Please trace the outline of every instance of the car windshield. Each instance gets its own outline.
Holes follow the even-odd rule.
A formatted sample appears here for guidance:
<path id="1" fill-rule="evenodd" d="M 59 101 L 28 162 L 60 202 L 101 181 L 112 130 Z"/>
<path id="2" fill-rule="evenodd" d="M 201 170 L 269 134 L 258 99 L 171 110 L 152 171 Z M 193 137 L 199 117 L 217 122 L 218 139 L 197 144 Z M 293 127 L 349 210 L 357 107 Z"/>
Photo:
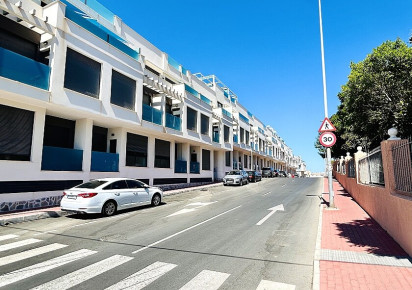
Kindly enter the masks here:
<path id="1" fill-rule="evenodd" d="M 238 171 L 231 171 L 227 174 L 230 175 L 239 175 L 242 174 Z"/>
<path id="2" fill-rule="evenodd" d="M 255 174 L 255 172 L 253 171 L 247 171 L 248 174 Z"/>
<path id="3" fill-rule="evenodd" d="M 107 183 L 107 181 L 99 180 L 91 180 L 91 181 L 81 184 L 77 186 L 74 187 L 77 188 L 81 188 L 94 189 L 98 187 L 103 184 Z"/>
<path id="4" fill-rule="evenodd" d="M 270 168 L 264 167 L 266 168 L 262 168 L 262 170 L 270 170 Z"/>

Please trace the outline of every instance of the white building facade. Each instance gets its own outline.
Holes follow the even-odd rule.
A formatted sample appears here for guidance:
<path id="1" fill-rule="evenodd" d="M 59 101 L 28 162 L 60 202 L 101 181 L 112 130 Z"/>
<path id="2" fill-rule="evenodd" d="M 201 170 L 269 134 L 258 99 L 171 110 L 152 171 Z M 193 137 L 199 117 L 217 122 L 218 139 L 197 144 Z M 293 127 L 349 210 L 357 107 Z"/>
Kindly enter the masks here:
<path id="1" fill-rule="evenodd" d="M 108 177 L 134 177 L 152 185 L 186 184 L 218 181 L 231 169 L 258 169 L 269 167 L 295 173 L 303 161 L 289 148 L 272 127 L 265 125 L 238 102 L 238 97 L 214 75 L 193 74 L 145 39 L 96 1 L 63 0 L 59 1 L 4 0 L 0 2 L 0 31 L 1 35 L 0 46 L 0 213 L 59 204 L 63 190 L 90 179 Z"/>

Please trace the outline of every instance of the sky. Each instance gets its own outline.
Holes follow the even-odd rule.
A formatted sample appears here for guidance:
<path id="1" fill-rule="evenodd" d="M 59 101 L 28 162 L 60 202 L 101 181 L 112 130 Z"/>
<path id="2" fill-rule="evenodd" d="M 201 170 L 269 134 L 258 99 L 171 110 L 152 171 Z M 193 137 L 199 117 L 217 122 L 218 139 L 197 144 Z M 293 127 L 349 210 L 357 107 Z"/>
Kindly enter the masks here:
<path id="1" fill-rule="evenodd" d="M 306 162 L 307 169 L 316 172 L 324 171 L 325 163 L 314 147 L 320 125 L 325 116 L 322 77 L 318 0 L 300 0 L 290 1 L 258 0 L 252 1 L 240 0 L 178 1 L 98 0 L 103 5 L 121 18 L 123 22 L 160 49 L 176 60 L 193 73 L 200 72 L 204 75 L 214 74 L 238 96 L 238 101 L 266 125 L 273 127 L 290 148 Z M 362 61 L 375 48 L 387 40 L 394 40 L 398 37 L 407 42 L 412 33 L 412 0 L 323 0 L 322 7 L 328 110 L 329 117 L 336 112 L 339 102 L 337 95 L 345 83 L 350 72 L 350 63 Z"/>

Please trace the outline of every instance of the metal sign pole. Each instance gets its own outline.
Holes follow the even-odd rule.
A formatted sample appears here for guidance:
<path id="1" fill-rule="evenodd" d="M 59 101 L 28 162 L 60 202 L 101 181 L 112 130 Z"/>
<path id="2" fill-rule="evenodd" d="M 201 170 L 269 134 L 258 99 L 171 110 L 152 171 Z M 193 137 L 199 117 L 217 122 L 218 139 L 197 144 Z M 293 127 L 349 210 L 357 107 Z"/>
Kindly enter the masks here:
<path id="1" fill-rule="evenodd" d="M 326 79 L 325 64 L 324 53 L 323 34 L 322 21 L 321 4 L 321 0 L 319 0 L 319 14 L 320 32 L 321 48 L 322 68 L 323 82 L 323 86 L 324 104 L 325 118 L 328 118 L 327 100 Z M 328 175 L 329 195 L 329 205 L 330 209 L 335 207 L 334 200 L 334 196 L 332 180 L 332 174 L 331 155 L 331 151 L 329 147 L 327 149 L 327 171 Z"/>

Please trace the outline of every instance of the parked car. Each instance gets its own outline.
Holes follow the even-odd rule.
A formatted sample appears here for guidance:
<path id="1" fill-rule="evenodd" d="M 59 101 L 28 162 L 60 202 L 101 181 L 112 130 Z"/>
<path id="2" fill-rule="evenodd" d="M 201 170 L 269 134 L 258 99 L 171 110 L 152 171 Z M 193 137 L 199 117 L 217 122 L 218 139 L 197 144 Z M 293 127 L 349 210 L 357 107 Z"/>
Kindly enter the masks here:
<path id="1" fill-rule="evenodd" d="M 248 176 L 247 172 L 243 170 L 235 170 L 227 173 L 225 177 L 223 179 L 223 184 L 224 186 L 229 185 L 237 185 L 241 186 L 249 183 Z"/>
<path id="2" fill-rule="evenodd" d="M 278 177 L 279 175 L 279 171 L 276 169 L 274 169 L 274 177 Z"/>
<path id="3" fill-rule="evenodd" d="M 163 197 L 163 192 L 160 188 L 150 186 L 138 180 L 125 178 L 102 178 L 88 181 L 63 192 L 63 197 L 61 201 L 61 209 L 64 211 L 79 213 L 100 213 L 106 216 L 111 216 L 118 210 L 139 206 L 146 204 L 152 204 L 152 206 L 159 206 Z"/>
<path id="4" fill-rule="evenodd" d="M 286 177 L 287 175 L 285 171 L 279 171 L 279 177 Z"/>
<path id="5" fill-rule="evenodd" d="M 274 174 L 274 169 L 271 167 L 263 167 L 262 170 L 262 176 L 265 177 L 272 177 L 276 176 Z"/>
<path id="6" fill-rule="evenodd" d="M 255 182 L 260 181 L 262 180 L 262 176 L 260 172 L 256 171 L 247 171 L 248 177 L 249 182 Z"/>

